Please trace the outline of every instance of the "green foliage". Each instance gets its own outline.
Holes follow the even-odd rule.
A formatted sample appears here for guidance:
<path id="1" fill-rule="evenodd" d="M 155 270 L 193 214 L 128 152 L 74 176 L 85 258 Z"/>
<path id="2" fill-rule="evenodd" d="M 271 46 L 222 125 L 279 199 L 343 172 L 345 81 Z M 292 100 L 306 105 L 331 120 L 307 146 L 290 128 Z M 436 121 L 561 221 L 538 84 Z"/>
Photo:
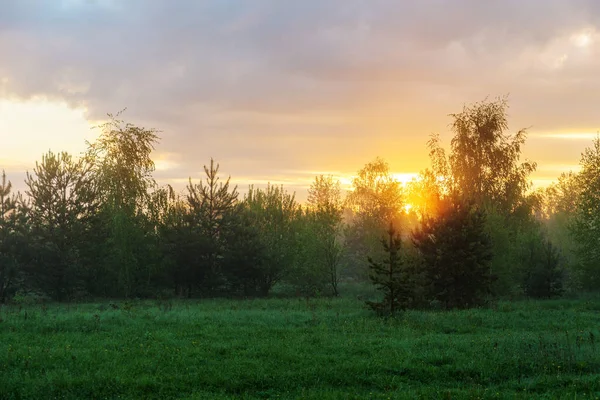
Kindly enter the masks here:
<path id="1" fill-rule="evenodd" d="M 158 236 L 158 244 L 162 258 L 161 263 L 162 267 L 163 285 L 167 284 L 174 289 L 175 293 L 181 296 L 191 297 L 199 282 L 204 281 L 204 276 L 199 274 L 205 272 L 199 268 L 200 257 L 206 246 L 206 240 L 198 235 L 194 219 L 189 209 L 187 201 L 175 195 L 172 189 L 168 188 L 157 191 L 154 196 L 156 205 L 153 207 L 157 216 L 155 217 Z"/>
<path id="2" fill-rule="evenodd" d="M 352 183 L 352 190 L 347 194 L 346 205 L 352 214 L 348 220 L 345 235 L 348 251 L 348 262 L 352 275 L 361 279 L 366 278 L 369 274 L 364 265 L 364 260 L 369 256 L 382 253 L 379 241 L 382 235 L 384 235 L 388 224 L 391 220 L 401 226 L 400 218 L 402 211 L 404 195 L 401 185 L 392 175 L 389 169 L 389 165 L 383 160 L 378 158 L 363 167 L 357 174 Z"/>
<path id="3" fill-rule="evenodd" d="M 102 245 L 95 247 L 96 257 L 104 262 L 94 265 L 99 270 L 93 275 L 105 277 L 99 286 L 102 293 L 128 297 L 143 295 L 148 289 L 154 269 L 152 256 L 153 234 L 149 230 L 151 226 L 146 215 L 150 199 L 150 189 L 155 188 L 156 184 L 152 176 L 155 166 L 150 156 L 158 139 L 157 130 L 138 127 L 118 119 L 120 113 L 115 116 L 108 114 L 110 121 L 100 126 L 102 131 L 95 143 L 88 143 L 87 157 L 91 163 L 94 182 L 98 190 L 101 206 L 97 230 L 105 236 L 101 240 Z"/>
<path id="4" fill-rule="evenodd" d="M 323 234 L 320 230 L 322 226 L 315 211 L 310 210 L 304 210 L 294 225 L 296 249 L 293 263 L 285 274 L 285 281 L 295 293 L 297 296 L 302 295 L 307 297 L 328 294 L 331 290 L 329 272 L 325 252 L 327 248 L 327 243 L 322 241 L 318 235 Z M 334 269 L 338 266 L 334 264 Z"/>
<path id="5" fill-rule="evenodd" d="M 36 287 L 49 293 L 54 299 L 63 300 L 71 298 L 82 286 L 83 271 L 86 266 L 80 254 L 81 250 L 86 244 L 83 240 L 90 229 L 89 221 L 98 209 L 96 186 L 91 171 L 91 165 L 86 157 L 75 161 L 67 152 L 56 154 L 49 152 L 42 157 L 41 162 L 37 162 L 32 174 L 27 173 L 26 184 L 28 188 L 26 193 L 31 201 L 29 210 L 32 238 L 32 247 L 34 258 L 28 272 L 31 279 Z"/>
<path id="6" fill-rule="evenodd" d="M 2 181 L 0 185 L 0 303 L 4 303 L 14 290 L 22 271 L 19 254 L 23 246 L 23 230 L 21 227 L 21 207 L 19 206 L 18 197 L 11 194 L 12 184 L 7 179 L 5 172 L 3 170 L 2 177 Z"/>
<path id="7" fill-rule="evenodd" d="M 265 251 L 265 256 L 261 264 L 259 282 L 261 295 L 267 295 L 273 286 L 284 278 L 296 261 L 296 226 L 301 214 L 301 210 L 295 199 L 295 195 L 291 194 L 284 190 L 283 186 L 273 186 L 269 184 L 266 189 L 257 189 L 251 186 L 244 200 L 253 225 L 259 230 L 261 244 Z"/>
<path id="8" fill-rule="evenodd" d="M 580 192 L 579 182 L 576 174 L 570 172 L 561 174 L 556 182 L 552 184 L 542 192 L 543 198 L 542 218 L 546 227 L 548 239 L 558 246 L 564 263 L 565 281 L 565 290 L 572 292 L 579 291 L 585 281 L 585 276 L 579 267 L 580 263 L 577 240 L 571 229 L 577 216 L 577 203 Z"/>
<path id="9" fill-rule="evenodd" d="M 429 298 L 438 301 L 446 309 L 470 307 L 480 305 L 489 293 L 492 280 L 490 272 L 490 263 L 492 259 L 492 243 L 489 236 L 485 231 L 485 215 L 483 211 L 469 203 L 456 203 L 444 210 L 439 216 L 427 218 L 423 221 L 421 228 L 413 232 L 412 241 L 422 257 Z"/>
<path id="10" fill-rule="evenodd" d="M 388 238 L 381 241 L 385 252 L 388 257 L 381 262 L 376 262 L 372 258 L 368 258 L 371 273 L 370 278 L 372 282 L 383 295 L 383 299 L 379 302 L 367 301 L 367 305 L 379 314 L 393 315 L 398 311 L 404 310 L 410 305 L 412 297 L 412 289 L 410 285 L 410 277 L 404 264 L 402 255 L 400 252 L 402 245 L 402 240 L 400 235 L 391 222 L 387 232 Z"/>
<path id="11" fill-rule="evenodd" d="M 229 228 L 225 223 L 231 220 L 224 217 L 231 213 L 235 210 L 238 195 L 236 186 L 230 191 L 230 177 L 224 182 L 219 182 L 218 171 L 220 166 L 213 164 L 215 160 L 211 159 L 210 167 L 204 166 L 206 183 L 193 184 L 190 177 L 187 200 L 194 226 L 195 234 L 204 239 L 205 243 L 203 254 L 199 258 L 199 263 L 195 267 L 203 270 L 204 282 L 200 282 L 211 292 L 216 290 L 222 283 L 223 276 L 220 263 L 225 246 L 223 237 Z"/>
<path id="12" fill-rule="evenodd" d="M 118 208 L 127 208 L 127 213 L 132 214 L 145 209 L 149 194 L 149 190 L 156 185 L 152 175 L 155 165 L 150 156 L 159 138 L 156 130 L 136 126 L 119 119 L 121 112 L 116 115 L 108 114 L 109 121 L 100 126 L 101 134 L 94 143 L 88 143 L 88 156 L 93 162 L 95 177 L 104 204 Z"/>
<path id="13" fill-rule="evenodd" d="M 337 297 L 339 292 L 340 269 L 344 247 L 342 234 L 343 229 L 342 220 L 342 199 L 339 181 L 335 181 L 333 177 L 320 175 L 315 178 L 308 191 L 307 207 L 296 225 L 298 241 L 298 253 L 294 267 L 288 276 L 290 282 L 300 292 L 305 295 L 314 295 L 318 293 L 330 293 Z"/>
<path id="14" fill-rule="evenodd" d="M 389 221 L 397 217 L 401 210 L 402 206 L 403 196 L 402 189 L 399 182 L 391 175 L 388 163 L 378 158 L 363 167 L 352 181 L 353 190 L 348 195 L 346 201 L 348 206 L 352 208 L 361 218 L 374 220 L 384 225 Z"/>
<path id="15" fill-rule="evenodd" d="M 445 178 L 444 182 L 448 187 L 450 192 L 455 192 L 465 199 L 475 201 L 477 205 L 492 204 L 505 212 L 513 212 L 524 205 L 525 195 L 531 184 L 527 177 L 536 169 L 536 164 L 528 161 L 519 164 L 521 148 L 526 138 L 526 130 L 521 130 L 513 136 L 505 134 L 508 128 L 507 113 L 508 104 L 506 98 L 500 98 L 495 101 L 485 101 L 464 107 L 461 113 L 450 115 L 453 119 L 452 128 L 454 135 L 451 141 L 451 151 L 446 162 L 444 153 L 439 144 L 439 137 L 434 136 L 429 143 L 435 174 Z"/>
<path id="16" fill-rule="evenodd" d="M 531 187 L 530 174 L 536 170 L 536 163 L 528 161 L 520 162 L 521 149 L 526 139 L 526 131 L 522 130 L 513 135 L 507 134 L 508 127 L 507 112 L 508 104 L 506 98 L 500 98 L 493 101 L 483 101 L 464 107 L 461 113 L 452 114 L 452 136 L 449 155 L 441 146 L 439 136 L 434 135 L 428 143 L 432 167 L 424 172 L 422 181 L 417 188 L 425 191 L 423 197 L 431 202 L 427 211 L 434 216 L 441 213 L 456 199 L 473 203 L 485 211 L 488 216 L 485 229 L 490 236 L 494 248 L 491 264 L 491 268 L 496 279 L 493 288 L 495 294 L 503 296 L 518 295 L 521 289 L 525 267 L 520 261 L 522 246 L 530 232 L 539 230 L 533 219 L 534 212 L 540 208 L 540 197 L 529 192 Z"/>
<path id="17" fill-rule="evenodd" d="M 267 263 L 269 255 L 267 246 L 268 241 L 261 239 L 262 233 L 254 223 L 255 214 L 251 211 L 248 202 L 242 202 L 233 210 L 225 215 L 226 222 L 229 227 L 224 236 L 224 241 L 226 245 L 222 261 L 224 273 L 227 281 L 228 293 L 235 295 L 250 297 L 265 295 L 265 285 L 269 278 L 264 275 L 269 267 Z"/>
<path id="18" fill-rule="evenodd" d="M 562 267 L 562 260 L 559 251 L 549 240 L 531 244 L 529 270 L 526 277 L 525 284 L 525 292 L 528 296 L 538 298 L 552 298 L 561 296 L 563 292 L 563 287 L 564 271 Z"/>
<path id="19" fill-rule="evenodd" d="M 402 266 L 413 294 L 408 307 L 423 307 L 432 298 L 451 308 L 477 304 L 486 292 L 503 297 L 557 295 L 560 285 L 574 294 L 581 287 L 596 288 L 600 280 L 596 225 L 600 195 L 596 195 L 600 145 L 596 142 L 582 157 L 582 174 L 564 175 L 548 189 L 530 192 L 529 176 L 536 168 L 535 163 L 520 160 L 525 131 L 508 136 L 507 101 L 503 98 L 465 106 L 461 113 L 451 114 L 453 135 L 448 155 L 435 135 L 428 143 L 432 165 L 405 188 L 395 179 L 386 162 L 379 157 L 360 169 L 344 202 L 339 182 L 328 176 L 318 176 L 309 189 L 306 207 L 302 207 L 281 187 L 268 185 L 266 189 L 251 188 L 242 202 L 238 200 L 237 187 L 230 187 L 230 179 L 221 182 L 215 161 L 204 167 L 205 177 L 195 184 L 190 177 L 186 193 L 179 197 L 170 186 L 159 187 L 155 181 L 152 153 L 159 139 L 156 130 L 138 127 L 110 114 L 97 139 L 79 160 L 65 153 L 47 153 L 27 177 L 27 196 L 14 195 L 4 175 L 0 189 L 0 300 L 4 301 L 19 290 L 37 291 L 63 301 L 97 297 L 164 297 L 166 292 L 180 296 L 266 296 L 277 283 L 302 295 L 338 294 L 341 280 L 365 281 L 369 274 L 365 259 L 390 258 L 379 242 L 389 221 L 407 232 L 414 228 L 417 235 L 432 232 L 443 237 L 431 243 L 431 235 L 417 240 L 424 248 L 409 246 L 403 249 Z M 470 200 L 485 216 L 481 238 L 478 211 L 463 212 Z M 463 255 L 469 262 L 458 263 Z M 553 243 L 548 251 L 546 238 Z M 468 299 L 459 297 L 462 290 Z M 554 251 L 561 254 L 557 262 Z"/>
<path id="20" fill-rule="evenodd" d="M 572 226 L 572 232 L 577 243 L 577 249 L 582 269 L 582 279 L 586 289 L 592 289 L 597 290 L 600 286 L 600 247 L 597 240 L 600 236 L 600 137 L 596 137 L 592 146 L 585 149 L 580 160 L 581 169 L 577 177 L 577 183 L 580 190 L 577 197 L 576 208 L 576 214 Z"/>

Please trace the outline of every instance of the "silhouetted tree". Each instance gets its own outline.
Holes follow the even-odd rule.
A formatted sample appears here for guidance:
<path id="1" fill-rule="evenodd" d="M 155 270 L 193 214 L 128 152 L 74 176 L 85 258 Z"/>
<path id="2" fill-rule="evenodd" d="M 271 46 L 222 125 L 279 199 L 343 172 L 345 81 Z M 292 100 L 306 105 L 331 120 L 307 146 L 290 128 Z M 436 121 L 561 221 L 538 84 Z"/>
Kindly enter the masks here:
<path id="1" fill-rule="evenodd" d="M 391 175 L 388 163 L 379 158 L 364 166 L 353 180 L 353 186 L 346 199 L 346 205 L 353 213 L 345 234 L 348 250 L 349 262 L 353 267 L 355 276 L 363 278 L 369 274 L 364 268 L 364 259 L 381 251 L 379 244 L 379 238 L 384 234 L 389 221 L 398 221 L 403 205 L 403 192 L 400 183 Z"/>
<path id="2" fill-rule="evenodd" d="M 297 253 L 295 225 L 300 215 L 301 210 L 295 199 L 295 195 L 287 193 L 282 186 L 273 186 L 269 184 L 266 189 L 256 189 L 251 186 L 244 200 L 247 206 L 252 223 L 259 231 L 261 243 L 265 250 L 265 255 L 261 268 L 259 282 L 261 295 L 267 295 L 273 286 L 280 281 L 294 264 Z"/>
<path id="3" fill-rule="evenodd" d="M 484 212 L 468 203 L 457 202 L 443 210 L 438 216 L 425 218 L 421 228 L 413 232 L 412 237 L 413 244 L 418 250 L 422 258 L 430 298 L 438 301 L 447 309 L 474 306 L 481 303 L 485 296 L 489 291 L 492 280 L 490 273 L 490 264 L 492 257 L 492 244 L 489 236 L 485 231 L 485 216 Z"/>
<path id="4" fill-rule="evenodd" d="M 326 290 L 326 286 L 330 286 L 333 295 L 337 297 L 340 273 L 339 268 L 342 257 L 343 246 L 342 239 L 342 201 L 340 183 L 329 176 L 316 176 L 308 191 L 307 208 L 305 209 L 297 229 L 300 237 L 299 248 L 299 254 L 292 278 L 294 285 L 306 294 L 312 294 Z"/>
<path id="5" fill-rule="evenodd" d="M 265 294 L 265 283 L 269 278 L 263 274 L 269 269 L 266 264 L 268 255 L 267 250 L 267 241 L 261 239 L 263 232 L 259 229 L 247 202 L 243 202 L 236 205 L 236 209 L 224 215 L 229 228 L 224 235 L 225 249 L 222 261 L 222 269 L 227 280 L 228 292 L 234 295 L 256 296 Z"/>
<path id="6" fill-rule="evenodd" d="M 18 200 L 16 196 L 11 193 L 12 185 L 7 179 L 5 171 L 3 170 L 0 187 L 0 303 L 5 302 L 10 294 L 15 288 L 20 271 L 19 254 L 18 244 L 21 237 L 21 232 L 18 225 Z"/>
<path id="7" fill-rule="evenodd" d="M 498 294 L 507 295 L 519 290 L 522 283 L 522 276 L 519 272 L 527 267 L 518 264 L 520 243 L 519 238 L 527 236 L 527 232 L 537 228 L 534 219 L 534 213 L 539 201 L 537 194 L 528 192 L 531 187 L 530 175 L 536 168 L 536 163 L 528 161 L 521 162 L 521 149 L 526 139 L 526 130 L 521 130 L 513 135 L 508 134 L 507 98 L 500 98 L 493 101 L 486 100 L 463 107 L 462 112 L 452 115 L 452 136 L 449 155 L 441 146 L 439 136 L 434 135 L 428 143 L 432 165 L 427 175 L 427 182 L 436 182 L 440 189 L 432 197 L 441 204 L 437 207 L 443 210 L 445 199 L 460 199 L 460 201 L 470 201 L 485 211 L 488 216 L 486 230 L 491 236 L 494 247 L 494 254 L 492 262 L 492 271 L 498 278 L 494 284 L 494 291 Z M 441 203 L 435 197 L 440 194 Z"/>
<path id="8" fill-rule="evenodd" d="M 191 297 L 198 282 L 204 281 L 204 275 L 205 271 L 198 268 L 201 262 L 201 258 L 208 247 L 206 238 L 199 235 L 195 218 L 191 213 L 186 199 L 182 199 L 171 190 L 163 191 L 161 196 L 164 209 L 160 224 L 157 225 L 162 256 L 162 264 L 169 283 L 173 285 L 175 293 L 181 296 Z"/>
<path id="9" fill-rule="evenodd" d="M 561 258 L 564 262 L 565 284 L 565 289 L 576 290 L 580 289 L 581 283 L 585 281 L 585 275 L 578 267 L 580 264 L 577 239 L 572 233 L 571 229 L 577 217 L 577 205 L 581 190 L 577 174 L 570 172 L 561 174 L 556 182 L 542 190 L 543 199 L 542 208 L 542 214 L 540 217 L 544 222 L 547 229 L 547 235 L 549 240 L 560 249 Z"/>
<path id="10" fill-rule="evenodd" d="M 572 224 L 572 231 L 577 244 L 577 250 L 581 263 L 583 283 L 586 289 L 598 289 L 600 285 L 600 248 L 599 244 L 600 232 L 600 135 L 594 141 L 591 147 L 586 148 L 581 157 L 580 163 L 581 169 L 577 177 L 577 183 L 580 189 L 576 204 L 576 216 Z"/>
<path id="11" fill-rule="evenodd" d="M 37 162 L 32 174 L 27 173 L 26 184 L 28 188 L 27 193 L 31 201 L 30 210 L 30 218 L 32 226 L 35 263 L 30 274 L 38 287 L 59 301 L 72 297 L 75 292 L 83 289 L 82 278 L 85 265 L 79 253 L 85 244 L 82 240 L 90 228 L 87 222 L 97 210 L 97 195 L 91 172 L 91 166 L 86 158 L 75 160 L 67 153 L 56 154 L 49 152 L 42 157 L 42 162 Z"/>
<path id="12" fill-rule="evenodd" d="M 367 304 L 375 311 L 381 314 L 388 314 L 393 315 L 398 311 L 404 310 L 410 303 L 412 295 L 409 275 L 407 270 L 404 265 L 403 259 L 400 250 L 402 246 L 402 240 L 391 222 L 387 232 L 388 238 L 380 240 L 387 257 L 381 262 L 376 262 L 370 257 L 368 258 L 370 271 L 370 278 L 373 284 L 383 293 L 383 297 L 382 301 L 378 302 L 367 301 Z"/>
<path id="13" fill-rule="evenodd" d="M 557 248 L 548 240 L 532 244 L 530 268 L 526 276 L 524 287 L 525 287 L 525 292 L 528 296 L 538 298 L 550 298 L 562 296 L 563 290 L 563 285 L 564 271 L 561 265 L 561 257 Z"/>
<path id="14" fill-rule="evenodd" d="M 114 116 L 108 113 L 109 121 L 99 127 L 103 130 L 95 143 L 88 143 L 88 156 L 93 162 L 94 181 L 98 188 L 101 201 L 101 217 L 106 237 L 103 241 L 103 266 L 101 275 L 103 278 L 104 294 L 121 295 L 127 297 L 143 295 L 152 277 L 152 252 L 148 250 L 151 245 L 147 230 L 149 225 L 146 216 L 151 190 L 156 184 L 152 176 L 155 166 L 151 158 L 151 154 L 158 140 L 157 131 L 136 126 L 118 119 L 121 113 Z"/>
<path id="15" fill-rule="evenodd" d="M 433 174 L 443 179 L 441 183 L 446 187 L 446 192 L 461 196 L 465 201 L 473 201 L 480 206 L 491 203 L 505 212 L 513 212 L 523 205 L 527 192 L 531 185 L 528 177 L 536 168 L 536 163 L 526 161 L 520 164 L 521 147 L 526 139 L 526 130 L 522 129 L 512 136 L 505 134 L 508 129 L 507 112 L 508 104 L 506 98 L 500 98 L 495 101 L 485 101 L 464 107 L 462 113 L 450 114 L 453 119 L 452 130 L 454 135 L 451 141 L 451 151 L 447 158 L 444 151 L 440 146 L 439 136 L 434 135 L 428 144 L 433 163 Z"/>
<path id="16" fill-rule="evenodd" d="M 197 236 L 204 238 L 206 244 L 204 254 L 200 257 L 201 263 L 196 268 L 205 269 L 205 282 L 201 282 L 209 291 L 213 291 L 224 283 L 220 261 L 222 259 L 225 245 L 224 235 L 227 228 L 225 215 L 234 211 L 238 196 L 236 185 L 230 191 L 230 177 L 224 182 L 220 182 L 218 177 L 219 165 L 215 166 L 213 158 L 211 160 L 210 167 L 204 166 L 204 170 L 206 175 L 205 182 L 201 181 L 197 184 L 192 184 L 191 177 L 187 188 L 188 192 L 187 199 Z"/>

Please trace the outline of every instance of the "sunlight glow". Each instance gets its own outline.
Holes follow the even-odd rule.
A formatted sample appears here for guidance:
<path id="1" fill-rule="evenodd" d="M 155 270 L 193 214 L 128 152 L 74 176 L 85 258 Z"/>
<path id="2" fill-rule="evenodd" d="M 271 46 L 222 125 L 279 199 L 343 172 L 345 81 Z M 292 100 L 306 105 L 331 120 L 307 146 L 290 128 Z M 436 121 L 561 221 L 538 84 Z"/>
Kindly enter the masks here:
<path id="1" fill-rule="evenodd" d="M 408 184 L 410 182 L 418 177 L 418 173 L 392 173 L 393 178 L 404 185 Z"/>
<path id="2" fill-rule="evenodd" d="M 155 171 L 165 171 L 172 170 L 177 168 L 181 165 L 174 160 L 175 156 L 173 153 L 157 153 L 152 157 L 154 157 Z"/>
<path id="3" fill-rule="evenodd" d="M 548 133 L 541 133 L 533 134 L 532 136 L 540 137 L 545 138 L 564 139 L 571 140 L 592 140 L 596 138 L 599 134 L 598 132 L 552 132 Z"/>
<path id="4" fill-rule="evenodd" d="M 28 100 L 9 100 L 0 98 L 0 134 L 2 141 L 0 148 L 0 168 L 12 165 L 26 165 L 31 169 L 36 161 L 49 150 L 56 152 L 66 151 L 76 156 L 86 149 L 85 140 L 93 140 L 99 131 L 92 131 L 91 127 L 96 124 L 90 124 L 85 117 L 86 109 L 82 108 L 73 109 L 64 102 L 57 102 L 39 98 Z"/>
<path id="5" fill-rule="evenodd" d="M 592 37 L 591 33 L 587 32 L 585 33 L 580 33 L 572 36 L 572 40 L 574 44 L 578 47 L 588 47 L 592 42 Z"/>

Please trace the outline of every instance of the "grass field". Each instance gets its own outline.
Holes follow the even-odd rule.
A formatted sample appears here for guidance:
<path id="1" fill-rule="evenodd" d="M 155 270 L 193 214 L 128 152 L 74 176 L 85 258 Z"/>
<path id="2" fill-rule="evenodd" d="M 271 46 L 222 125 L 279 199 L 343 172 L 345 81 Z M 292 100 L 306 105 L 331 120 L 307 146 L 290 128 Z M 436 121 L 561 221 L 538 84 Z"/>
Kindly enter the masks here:
<path id="1" fill-rule="evenodd" d="M 401 317 L 387 321 L 376 318 L 355 298 L 330 299 L 206 300 L 174 303 L 171 309 L 167 303 L 143 302 L 117 302 L 118 309 L 102 304 L 3 307 L 0 312 L 0 399 L 45 399 L 49 398 L 88 399 L 160 399 L 299 398 L 304 399 L 477 398 L 600 398 L 600 299 L 499 303 L 496 308 L 448 312 L 407 312 Z"/>

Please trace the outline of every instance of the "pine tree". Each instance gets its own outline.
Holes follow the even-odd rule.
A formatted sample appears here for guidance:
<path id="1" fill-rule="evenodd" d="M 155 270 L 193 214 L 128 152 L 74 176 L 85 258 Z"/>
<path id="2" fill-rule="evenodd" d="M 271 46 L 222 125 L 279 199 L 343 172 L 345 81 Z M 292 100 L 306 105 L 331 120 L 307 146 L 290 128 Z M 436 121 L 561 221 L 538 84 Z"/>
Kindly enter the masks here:
<path id="1" fill-rule="evenodd" d="M 429 299 L 439 301 L 445 309 L 463 308 L 479 304 L 490 290 L 492 279 L 490 272 L 490 264 L 492 257 L 492 243 L 489 236 L 485 231 L 485 214 L 470 203 L 452 204 L 437 217 L 424 219 L 421 228 L 413 232 L 412 239 L 422 258 L 426 280 Z"/>
<path id="2" fill-rule="evenodd" d="M 0 187 L 0 303 L 5 301 L 12 286 L 15 282 L 18 271 L 17 259 L 14 246 L 17 233 L 14 228 L 14 217 L 17 210 L 17 203 L 14 196 L 11 196 L 11 190 L 12 186 L 10 181 L 7 181 L 5 171 L 3 171 Z"/>
<path id="3" fill-rule="evenodd" d="M 402 244 L 401 238 L 391 222 L 388 231 L 387 229 L 388 238 L 380 240 L 388 258 L 380 262 L 376 262 L 370 257 L 368 258 L 371 272 L 370 277 L 371 281 L 384 295 L 382 301 L 378 302 L 367 301 L 367 305 L 380 314 L 386 314 L 393 315 L 398 311 L 406 309 L 410 302 L 412 292 L 409 283 L 409 277 L 404 265 L 400 251 Z"/>
<path id="4" fill-rule="evenodd" d="M 224 237 L 228 228 L 226 223 L 228 219 L 224 217 L 235 210 L 238 197 L 237 185 L 230 189 L 230 177 L 224 182 L 219 182 L 220 178 L 218 177 L 219 165 L 211 158 L 210 167 L 204 166 L 204 171 L 206 176 L 205 181 L 201 181 L 197 184 L 193 184 L 190 177 L 187 199 L 197 234 L 206 245 L 203 254 L 199 258 L 198 269 L 202 270 L 205 282 L 201 282 L 210 291 L 216 290 L 223 282 L 222 262 L 225 244 Z"/>
<path id="5" fill-rule="evenodd" d="M 42 161 L 37 163 L 32 173 L 27 173 L 26 184 L 28 188 L 27 194 L 31 200 L 30 216 L 34 235 L 32 250 L 35 255 L 35 261 L 30 267 L 30 276 L 38 288 L 60 301 L 69 298 L 82 288 L 82 274 L 85 264 L 81 256 L 81 251 L 85 244 L 83 240 L 90 228 L 88 221 L 97 210 L 96 195 L 89 166 L 84 159 L 75 160 L 67 153 L 56 154 L 49 152 L 42 157 Z"/>
<path id="6" fill-rule="evenodd" d="M 562 268 L 562 258 L 556 246 L 547 239 L 542 244 L 538 244 L 537 252 L 540 253 L 537 258 L 537 262 L 533 265 L 527 275 L 525 283 L 525 291 L 528 296 L 539 298 L 550 298 L 562 296 L 563 288 L 564 271 Z"/>

